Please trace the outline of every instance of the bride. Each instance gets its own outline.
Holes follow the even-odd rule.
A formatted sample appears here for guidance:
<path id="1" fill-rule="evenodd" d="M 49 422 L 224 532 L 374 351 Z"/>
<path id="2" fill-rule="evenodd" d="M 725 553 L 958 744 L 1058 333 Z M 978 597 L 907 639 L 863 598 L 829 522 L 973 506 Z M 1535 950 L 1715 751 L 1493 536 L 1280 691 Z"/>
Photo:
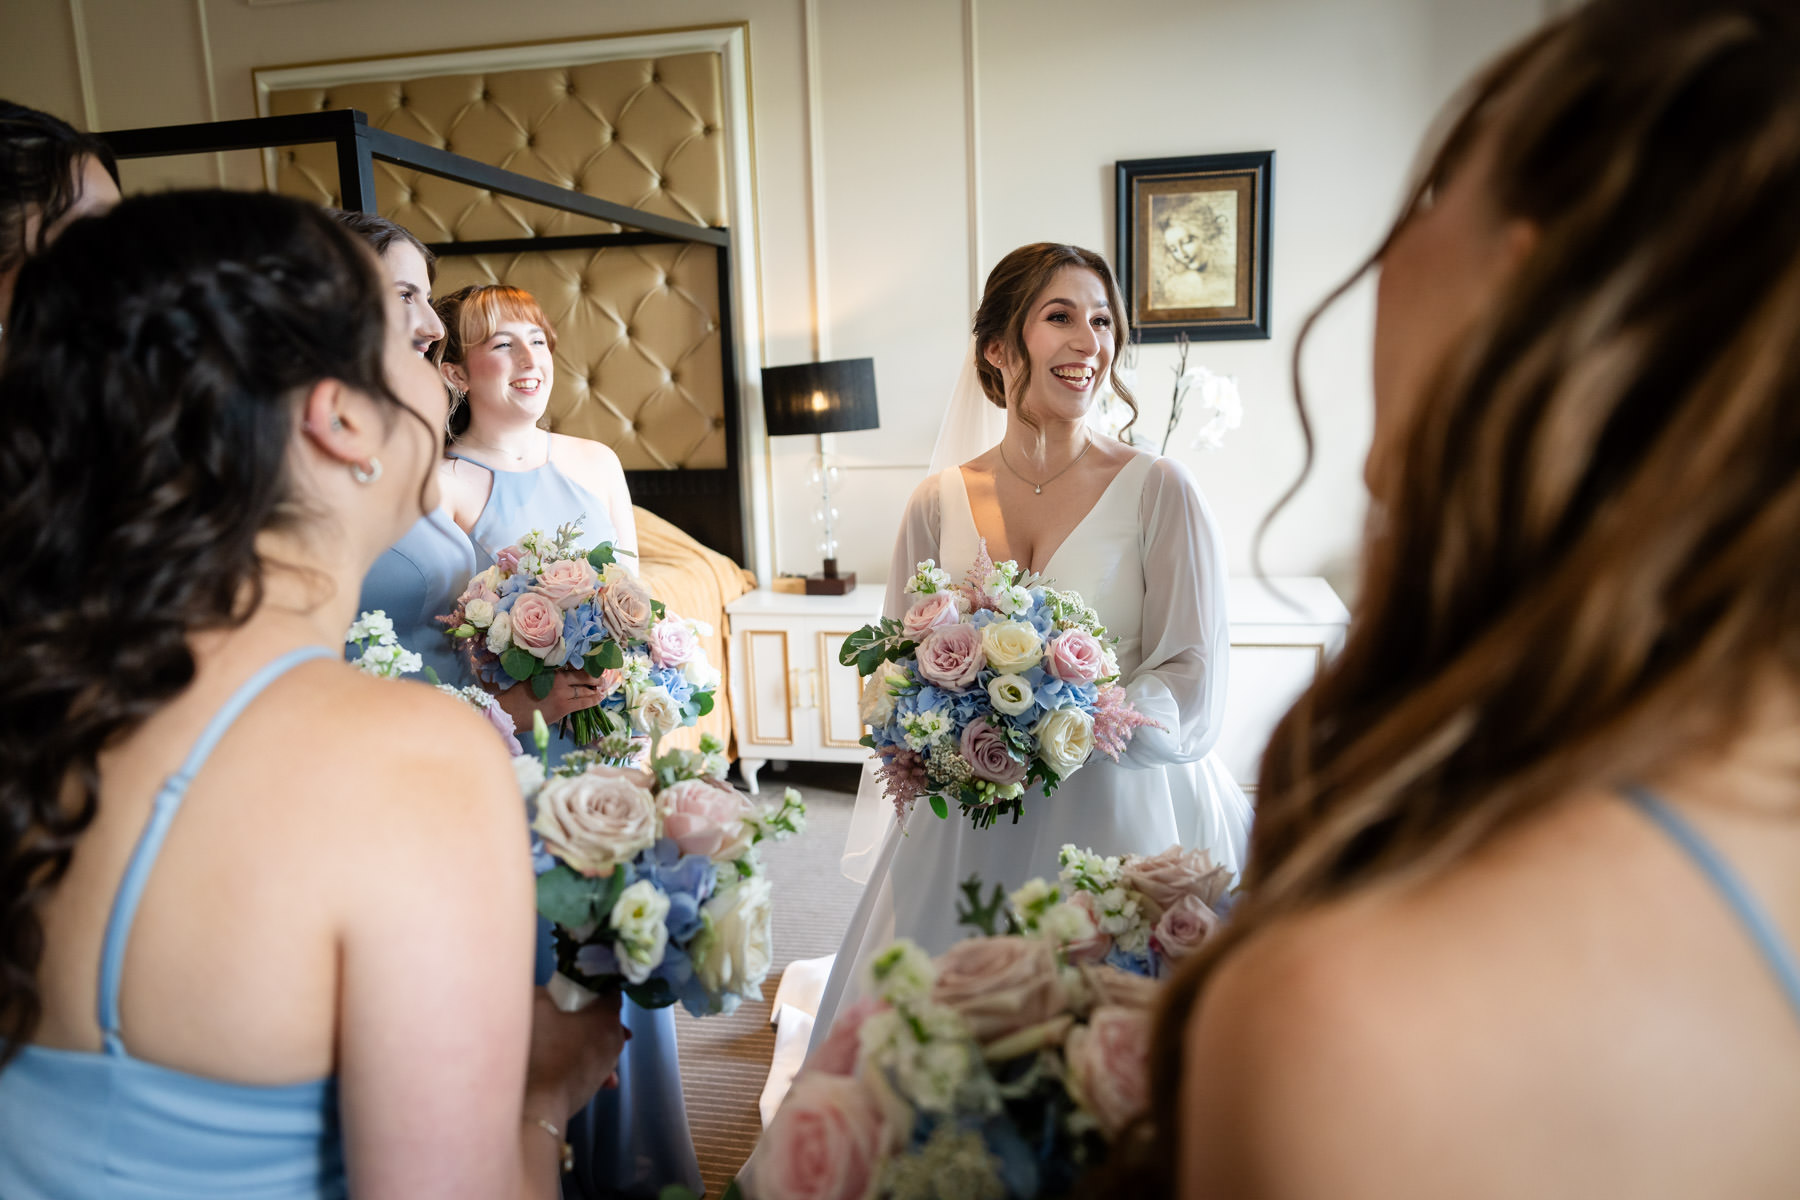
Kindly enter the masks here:
<path id="1" fill-rule="evenodd" d="M 1177 462 L 1094 433 L 1087 418 L 1104 380 L 1130 405 L 1129 394 L 1111 371 L 1127 318 L 1110 270 L 1100 255 L 1076 247 L 1041 242 L 1012 251 L 990 273 L 973 326 L 973 344 L 928 476 L 909 500 L 893 557 L 885 614 L 898 619 L 909 605 L 903 589 L 919 562 L 930 558 L 959 581 L 985 544 L 994 562 L 1010 559 L 1085 597 L 1114 637 L 1122 677 L 1133 705 L 1158 725 L 1139 728 L 1118 764 L 1098 755 L 1048 797 L 1027 791 L 1023 818 L 978 831 L 956 813 L 946 821 L 919 804 L 900 828 L 870 769 L 865 772 L 845 859 L 845 873 L 868 882 L 826 986 L 813 1043 L 819 1045 L 838 1007 L 859 992 L 865 959 L 896 937 L 909 937 L 935 956 L 967 933 L 955 920 L 960 883 L 973 875 L 1011 890 L 1034 876 L 1054 878 L 1065 842 L 1106 854 L 1159 852 L 1176 843 L 1204 850 L 1236 874 L 1242 866 L 1250 813 L 1247 799 L 1211 751 L 1221 728 L 1228 642 L 1223 549 L 1210 513 L 1189 472 Z"/>

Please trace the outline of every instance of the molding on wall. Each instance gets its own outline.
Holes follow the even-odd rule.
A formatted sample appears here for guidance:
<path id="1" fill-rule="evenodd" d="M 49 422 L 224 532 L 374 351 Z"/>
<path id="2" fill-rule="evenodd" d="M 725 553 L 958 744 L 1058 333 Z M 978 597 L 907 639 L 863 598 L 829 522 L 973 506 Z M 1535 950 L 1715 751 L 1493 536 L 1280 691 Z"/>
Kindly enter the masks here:
<path id="1" fill-rule="evenodd" d="M 71 20 L 86 127 L 88 131 L 99 129 L 97 109 L 86 28 L 85 15 L 82 0 L 68 0 L 68 9 Z"/>
<path id="2" fill-rule="evenodd" d="M 814 361 L 821 362 L 832 358 L 828 314 L 829 308 L 824 161 L 824 141 L 818 12 L 818 0 L 803 0 L 803 30 L 806 94 L 808 177 L 808 214 L 812 301 L 812 337 Z"/>
<path id="3" fill-rule="evenodd" d="M 971 298 L 970 309 L 971 315 L 980 302 L 983 282 L 982 274 L 983 254 L 981 224 L 981 163 L 977 20 L 977 0 L 963 0 L 965 132 L 968 198 L 968 266 Z"/>
<path id="4" fill-rule="evenodd" d="M 430 53 L 258 68 L 252 72 L 257 115 L 269 115 L 269 93 L 292 88 L 341 86 L 346 83 L 581 64 L 611 60 L 707 52 L 720 54 L 726 145 L 726 195 L 733 242 L 731 293 L 739 389 L 741 486 L 746 516 L 746 564 L 760 579 L 772 578 L 774 530 L 766 433 L 761 404 L 760 371 L 765 356 L 759 266 L 761 258 L 754 190 L 755 173 L 748 21 L 724 25 L 701 26 Z"/>

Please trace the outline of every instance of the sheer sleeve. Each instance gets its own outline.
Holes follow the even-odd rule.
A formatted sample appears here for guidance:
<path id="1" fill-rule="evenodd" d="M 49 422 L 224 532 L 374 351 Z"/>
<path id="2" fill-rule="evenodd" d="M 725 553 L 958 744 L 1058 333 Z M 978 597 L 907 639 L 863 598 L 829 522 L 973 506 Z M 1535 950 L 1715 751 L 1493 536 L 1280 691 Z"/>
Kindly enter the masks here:
<path id="1" fill-rule="evenodd" d="M 1220 733 L 1225 701 L 1229 640 L 1224 547 L 1213 517 L 1190 472 L 1176 460 L 1162 457 L 1153 464 L 1140 501 L 1140 548 L 1145 584 L 1142 621 L 1143 662 L 1126 686 L 1133 705 L 1163 728 L 1139 727 L 1121 760 L 1123 765 L 1144 768 L 1201 760 L 1212 748 Z"/>
<path id="2" fill-rule="evenodd" d="M 937 559 L 941 526 L 940 496 L 941 484 L 938 475 L 932 475 L 920 484 L 909 499 L 895 544 L 884 606 L 884 616 L 896 619 L 903 617 L 909 605 L 904 590 L 918 563 L 926 559 Z"/>
<path id="3" fill-rule="evenodd" d="M 899 619 L 908 607 L 904 589 L 918 562 L 938 556 L 941 525 L 939 476 L 933 474 L 917 487 L 908 502 L 895 543 L 883 615 Z M 888 830 L 895 820 L 894 809 L 875 773 L 873 756 L 864 766 L 842 860 L 843 874 L 859 882 L 868 882 Z"/>

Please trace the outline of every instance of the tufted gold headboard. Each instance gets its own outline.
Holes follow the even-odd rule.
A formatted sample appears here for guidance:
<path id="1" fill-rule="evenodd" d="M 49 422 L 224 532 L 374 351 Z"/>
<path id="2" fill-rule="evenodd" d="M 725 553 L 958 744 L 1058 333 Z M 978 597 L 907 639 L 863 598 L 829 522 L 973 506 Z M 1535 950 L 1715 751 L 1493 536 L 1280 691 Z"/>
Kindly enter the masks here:
<path id="1" fill-rule="evenodd" d="M 619 452 L 638 502 L 665 515 L 732 557 L 742 560 L 725 258 L 711 247 L 620 231 L 619 227 L 378 161 L 375 166 L 377 208 L 439 251 L 438 293 L 470 283 L 504 281 L 533 291 L 558 329 L 557 376 L 548 411 L 551 429 L 603 441 Z M 373 81 L 269 92 L 271 116 L 359 108 L 375 128 L 654 214 L 715 228 L 727 224 L 719 55 L 697 53 L 533 69 Z M 338 205 L 338 169 L 333 146 L 292 146 L 268 152 L 274 188 L 328 205 Z M 517 239 L 544 239 L 543 247 L 520 248 Z"/>

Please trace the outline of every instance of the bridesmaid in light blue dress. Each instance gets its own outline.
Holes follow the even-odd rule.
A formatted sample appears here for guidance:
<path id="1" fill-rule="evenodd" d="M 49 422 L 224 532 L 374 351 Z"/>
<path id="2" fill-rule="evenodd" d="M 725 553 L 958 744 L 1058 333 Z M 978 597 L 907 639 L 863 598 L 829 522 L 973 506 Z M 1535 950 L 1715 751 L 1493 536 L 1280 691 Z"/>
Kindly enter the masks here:
<path id="1" fill-rule="evenodd" d="M 447 330 L 442 372 L 454 393 L 451 421 L 454 448 L 442 474 L 443 491 L 458 525 L 470 535 L 479 571 L 494 563 L 497 553 L 533 529 L 551 533 L 564 523 L 579 522 L 584 546 L 611 541 L 627 566 L 635 565 L 636 537 L 629 494 L 617 455 L 599 443 L 540 430 L 554 378 L 554 330 L 529 292 L 500 285 L 469 287 L 444 299 L 438 308 Z M 673 1009 L 643 1010 L 626 999 L 621 1019 L 632 1034 L 618 1068 L 619 1087 L 602 1093 L 570 1124 L 576 1165 L 565 1181 L 565 1197 L 654 1197 L 668 1184 L 682 1184 L 698 1193 L 701 1183 L 681 1089 Z M 570 677 L 558 681 L 571 692 L 566 712 L 597 701 L 597 688 Z M 553 968 L 547 925 L 541 921 L 537 981 L 547 980 Z M 555 761 L 575 747 L 558 733 L 550 750 Z M 515 686 L 502 703 L 529 690 Z"/>

